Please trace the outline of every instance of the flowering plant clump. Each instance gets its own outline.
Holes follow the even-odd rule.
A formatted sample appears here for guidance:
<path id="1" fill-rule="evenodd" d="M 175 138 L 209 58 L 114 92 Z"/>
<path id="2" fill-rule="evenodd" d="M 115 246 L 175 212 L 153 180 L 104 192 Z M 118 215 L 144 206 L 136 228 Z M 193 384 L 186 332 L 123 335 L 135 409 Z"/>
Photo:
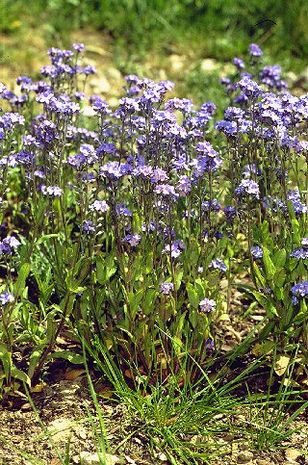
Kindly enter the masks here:
<path id="1" fill-rule="evenodd" d="M 132 75 L 126 77 L 125 94 L 114 109 L 98 95 L 86 96 L 84 91 L 88 76 L 96 72 L 93 67 L 82 65 L 83 44 L 73 44 L 72 50 L 49 49 L 50 64 L 41 68 L 41 80 L 35 81 L 25 75 L 16 79 L 20 91 L 12 92 L 2 83 L 0 87 L 1 191 L 1 230 L 0 255 L 3 279 L 0 298 L 1 315 L 0 334 L 6 382 L 13 376 L 29 382 L 37 380 L 48 357 L 62 355 L 55 348 L 58 337 L 67 326 L 76 338 L 85 340 L 88 347 L 102 347 L 125 372 L 128 366 L 135 366 L 150 377 L 161 372 L 167 377 L 171 370 L 180 371 L 184 348 L 202 365 L 219 345 L 214 332 L 221 314 L 231 309 L 233 283 L 245 290 L 265 311 L 263 333 L 304 343 L 307 318 L 307 224 L 308 184 L 306 126 L 308 98 L 291 95 L 281 77 L 281 67 L 262 67 L 262 50 L 255 43 L 249 47 L 250 63 L 234 58 L 235 76 L 222 80 L 231 102 L 222 119 L 215 122 L 216 105 L 207 101 L 198 110 L 190 100 L 172 97 L 173 83 L 169 81 L 158 82 Z M 29 343 L 31 347 L 27 374 L 14 368 L 11 355 L 16 337 Z M 239 282 L 238 263 L 245 269 L 250 285 Z M 159 367 L 162 352 L 166 355 L 164 367 Z"/>

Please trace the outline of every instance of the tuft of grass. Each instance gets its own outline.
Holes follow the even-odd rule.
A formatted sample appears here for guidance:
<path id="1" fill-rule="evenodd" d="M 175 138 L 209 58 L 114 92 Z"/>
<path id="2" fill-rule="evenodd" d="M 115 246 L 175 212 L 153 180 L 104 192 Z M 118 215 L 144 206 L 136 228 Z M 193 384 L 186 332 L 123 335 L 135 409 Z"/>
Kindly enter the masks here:
<path id="1" fill-rule="evenodd" d="M 202 370 L 201 378 L 195 383 L 188 381 L 180 388 L 181 369 L 178 374 L 172 373 L 168 380 L 157 382 L 153 386 L 140 374 L 139 387 L 130 388 L 125 381 L 122 372 L 110 357 L 106 348 L 97 340 L 94 348 L 84 345 L 98 369 L 104 373 L 113 386 L 115 398 L 126 406 L 131 422 L 130 431 L 116 449 L 119 449 L 141 430 L 144 437 L 146 437 L 153 454 L 158 450 L 173 464 L 201 464 L 213 463 L 216 457 L 229 451 L 219 448 L 217 440 L 221 435 L 232 433 L 246 439 L 253 449 L 264 450 L 273 447 L 277 447 L 295 431 L 292 424 L 307 407 L 307 403 L 294 400 L 299 393 L 284 382 L 292 373 L 288 371 L 282 381 L 277 393 L 271 393 L 270 388 L 266 395 L 251 394 L 248 381 L 250 377 L 261 364 L 263 359 L 257 360 L 228 381 L 225 366 L 216 373 L 211 374 L 209 370 Z M 192 357 L 187 353 L 183 360 L 182 370 L 185 370 L 185 365 Z M 238 389 L 246 384 L 246 395 L 237 395 Z M 234 425 L 232 418 L 241 413 L 239 422 Z M 269 378 L 269 386 L 272 385 L 273 371 Z M 294 403 L 299 403 L 299 407 L 294 408 Z M 241 352 L 237 347 L 237 353 Z"/>

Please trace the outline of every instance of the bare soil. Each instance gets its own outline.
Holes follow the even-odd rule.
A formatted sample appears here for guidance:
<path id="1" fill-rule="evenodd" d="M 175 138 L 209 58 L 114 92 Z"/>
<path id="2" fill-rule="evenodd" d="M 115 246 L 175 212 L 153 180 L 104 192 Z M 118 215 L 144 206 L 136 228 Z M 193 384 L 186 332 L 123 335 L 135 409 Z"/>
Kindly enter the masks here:
<path id="1" fill-rule="evenodd" d="M 70 369 L 60 375 L 63 379 L 48 386 L 38 386 L 39 392 L 32 394 L 34 406 L 25 397 L 0 410 L 0 465 L 61 465 L 60 457 L 64 458 L 67 451 L 70 457 L 69 464 L 84 465 L 97 465 L 97 446 L 100 433 L 96 412 L 86 386 L 86 378 L 81 369 Z M 228 424 L 223 433 L 209 435 L 207 439 L 209 452 L 209 456 L 214 458 L 208 462 L 218 465 L 235 465 L 243 462 L 250 465 L 295 464 L 306 464 L 305 453 L 308 449 L 308 429 L 307 418 L 303 415 L 290 426 L 296 430 L 288 439 L 272 450 L 256 451 L 248 441 L 244 430 L 251 429 L 257 432 L 260 418 L 257 411 L 252 412 L 238 408 L 231 416 L 216 415 L 212 423 L 218 425 Z M 152 448 L 149 440 L 144 432 L 144 427 L 138 418 L 133 418 L 124 405 L 115 403 L 110 399 L 100 397 L 100 405 L 107 433 L 108 445 L 107 464 L 111 465 L 115 464 L 140 465 L 171 464 L 164 453 Z M 196 444 L 204 439 L 195 435 L 184 439 Z M 104 387 L 101 394 L 108 398 L 108 391 Z"/>

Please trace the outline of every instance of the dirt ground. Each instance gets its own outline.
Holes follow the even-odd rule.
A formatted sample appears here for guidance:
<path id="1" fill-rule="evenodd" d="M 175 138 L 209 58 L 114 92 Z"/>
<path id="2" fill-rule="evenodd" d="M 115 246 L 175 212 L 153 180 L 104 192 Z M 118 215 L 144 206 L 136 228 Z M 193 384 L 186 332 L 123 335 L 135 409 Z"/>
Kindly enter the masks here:
<path id="1" fill-rule="evenodd" d="M 84 465 L 99 465 L 96 446 L 100 435 L 96 412 L 86 386 L 85 374 L 80 370 L 70 370 L 64 374 L 64 378 L 73 378 L 78 375 L 75 379 L 63 379 L 43 388 L 39 393 L 32 393 L 34 406 L 24 398 L 19 402 L 18 409 L 6 407 L 0 410 L 0 465 L 61 465 L 60 457 L 64 458 L 67 452 L 71 458 L 69 464 Z M 295 464 L 306 464 L 304 453 L 308 450 L 308 428 L 307 419 L 303 415 L 290 426 L 297 431 L 277 449 L 258 452 L 251 450 L 244 437 L 240 432 L 243 427 L 250 427 L 251 416 L 242 411 L 236 411 L 230 420 L 233 426 L 229 431 L 208 437 L 209 451 L 213 451 L 213 461 L 208 462 L 218 465 L 235 465 L 243 462 L 250 465 Z M 144 428 L 140 421 L 130 415 L 124 405 L 114 403 L 109 399 L 101 399 L 100 404 L 106 430 L 109 449 L 106 458 L 106 465 L 120 464 L 125 465 L 164 465 L 171 464 L 164 453 L 151 447 L 148 439 L 143 432 Z M 226 421 L 221 414 L 212 420 L 217 423 Z M 194 444 L 201 439 L 196 436 L 189 439 Z"/>

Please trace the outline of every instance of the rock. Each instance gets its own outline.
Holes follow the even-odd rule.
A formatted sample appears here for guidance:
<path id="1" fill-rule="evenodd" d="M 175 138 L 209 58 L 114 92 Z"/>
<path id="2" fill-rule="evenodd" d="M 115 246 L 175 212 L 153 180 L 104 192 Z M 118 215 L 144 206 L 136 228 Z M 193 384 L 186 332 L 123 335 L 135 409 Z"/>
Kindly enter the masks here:
<path id="1" fill-rule="evenodd" d="M 167 80 L 168 78 L 166 71 L 163 69 L 159 69 L 158 72 L 158 79 L 161 80 Z"/>
<path id="2" fill-rule="evenodd" d="M 241 463 L 246 463 L 250 462 L 253 458 L 254 456 L 252 452 L 246 451 L 241 451 L 238 455 L 238 462 Z"/>
<path id="3" fill-rule="evenodd" d="M 85 428 L 81 427 L 79 428 L 78 428 L 76 432 L 77 436 L 81 439 L 86 440 L 88 436 L 87 431 Z"/>
<path id="4" fill-rule="evenodd" d="M 306 89 L 308 86 L 308 67 L 306 67 L 299 75 L 295 81 L 293 82 L 293 86 L 296 87 L 298 87 L 302 89 Z"/>
<path id="5" fill-rule="evenodd" d="M 200 66 L 201 71 L 205 72 L 209 72 L 212 73 L 216 71 L 220 68 L 220 64 L 214 59 L 208 58 L 202 60 Z"/>
<path id="6" fill-rule="evenodd" d="M 118 106 L 119 104 L 119 99 L 116 97 L 109 97 L 108 99 L 108 103 L 112 109 L 113 108 L 114 108 Z"/>
<path id="7" fill-rule="evenodd" d="M 229 75 L 234 73 L 234 66 L 232 64 L 228 63 L 227 63 L 222 66 L 222 75 L 224 75 L 225 77 L 225 75 L 229 76 Z"/>
<path id="8" fill-rule="evenodd" d="M 111 86 L 109 82 L 106 78 L 101 76 L 102 77 L 96 77 L 91 79 L 90 85 L 95 93 L 99 94 L 103 93 L 104 94 L 109 93 L 111 89 Z"/>
<path id="9" fill-rule="evenodd" d="M 185 65 L 185 58 L 182 56 L 174 54 L 173 54 L 169 56 L 169 57 L 171 72 L 173 72 L 175 73 L 183 70 Z"/>
<path id="10" fill-rule="evenodd" d="M 168 460 L 167 456 L 163 453 L 162 452 L 158 454 L 157 453 L 157 457 L 160 461 L 167 462 Z"/>
<path id="11" fill-rule="evenodd" d="M 287 80 L 291 85 L 292 87 L 297 80 L 298 78 L 298 75 L 291 71 L 290 71 L 286 73 Z"/>
<path id="12" fill-rule="evenodd" d="M 63 442 L 67 441 L 70 436 L 71 436 L 73 427 L 74 427 L 74 423 L 70 420 L 66 418 L 58 418 L 54 420 L 48 425 L 48 430 L 51 435 L 54 442 Z"/>
<path id="13" fill-rule="evenodd" d="M 117 68 L 111 67 L 110 66 L 106 68 L 105 72 L 106 76 L 109 80 L 116 81 L 118 81 L 117 82 L 122 80 L 122 75 L 120 71 Z"/>
<path id="14" fill-rule="evenodd" d="M 26 403 L 22 405 L 21 408 L 22 411 L 31 411 L 32 409 L 32 407 L 30 403 Z"/>
<path id="15" fill-rule="evenodd" d="M 92 454 L 92 453 L 85 451 L 84 451 L 80 453 L 80 465 L 100 465 L 100 462 L 99 457 L 97 453 Z"/>
<path id="16" fill-rule="evenodd" d="M 92 453 L 84 451 L 80 453 L 80 465 L 100 465 L 101 462 L 98 454 L 96 453 Z M 105 454 L 105 465 L 115 465 L 120 462 L 120 458 L 117 456 L 110 454 Z"/>
<path id="17" fill-rule="evenodd" d="M 125 458 L 128 464 L 133 465 L 137 465 L 136 461 L 129 456 L 127 455 L 125 455 Z"/>
<path id="18" fill-rule="evenodd" d="M 83 115 L 89 117 L 96 115 L 96 113 L 92 107 L 88 105 L 85 105 L 83 108 Z"/>
<path id="19" fill-rule="evenodd" d="M 294 464 L 298 463 L 297 461 L 298 457 L 299 457 L 302 455 L 300 450 L 299 450 L 292 448 L 287 448 L 285 452 L 286 460 L 290 463 L 294 463 Z"/>

